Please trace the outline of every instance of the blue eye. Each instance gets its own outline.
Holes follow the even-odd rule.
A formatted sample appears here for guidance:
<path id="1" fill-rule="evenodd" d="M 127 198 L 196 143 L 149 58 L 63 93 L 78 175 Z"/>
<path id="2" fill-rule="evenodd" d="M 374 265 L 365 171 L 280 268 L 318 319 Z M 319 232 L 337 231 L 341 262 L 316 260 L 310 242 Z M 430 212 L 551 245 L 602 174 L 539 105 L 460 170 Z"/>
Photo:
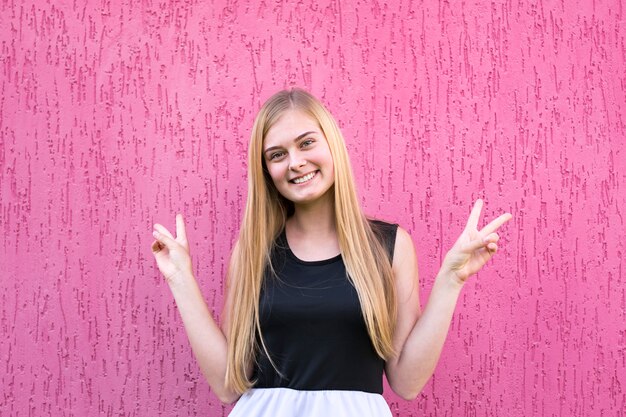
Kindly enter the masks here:
<path id="1" fill-rule="evenodd" d="M 310 139 L 308 139 L 304 140 L 301 144 L 301 147 L 304 147 L 309 146 L 314 143 L 314 140 Z"/>
<path id="2" fill-rule="evenodd" d="M 272 160 L 277 159 L 283 156 L 284 152 L 280 151 L 279 152 L 275 152 L 271 154 L 269 159 Z"/>

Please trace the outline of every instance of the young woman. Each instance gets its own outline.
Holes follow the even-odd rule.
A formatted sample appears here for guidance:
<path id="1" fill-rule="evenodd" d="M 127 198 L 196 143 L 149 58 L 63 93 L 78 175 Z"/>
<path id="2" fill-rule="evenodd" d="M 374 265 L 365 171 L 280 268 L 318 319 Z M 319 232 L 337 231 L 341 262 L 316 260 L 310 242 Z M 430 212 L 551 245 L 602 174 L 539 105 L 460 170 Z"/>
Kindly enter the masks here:
<path id="1" fill-rule="evenodd" d="M 176 215 L 176 238 L 163 225 L 154 224 L 152 250 L 158 266 L 170 286 L 200 367 L 210 386 L 222 402 L 238 401 L 230 416 L 318 416 L 337 415 L 362 417 L 392 415 L 381 394 L 383 371 L 393 391 L 405 399 L 414 399 L 432 374 L 438 360 L 460 291 L 468 277 L 477 272 L 497 252 L 497 229 L 512 217 L 506 212 L 478 231 L 482 200 L 475 202 L 465 229 L 445 257 L 424 312 L 420 311 L 417 261 L 410 235 L 397 225 L 367 219 L 360 209 L 344 140 L 333 117 L 317 99 L 300 88 L 278 92 L 265 103 L 256 118 L 251 136 L 248 167 L 248 197 L 239 237 L 232 254 L 228 276 L 228 285 L 221 330 L 210 314 L 195 279 L 182 214 Z"/>

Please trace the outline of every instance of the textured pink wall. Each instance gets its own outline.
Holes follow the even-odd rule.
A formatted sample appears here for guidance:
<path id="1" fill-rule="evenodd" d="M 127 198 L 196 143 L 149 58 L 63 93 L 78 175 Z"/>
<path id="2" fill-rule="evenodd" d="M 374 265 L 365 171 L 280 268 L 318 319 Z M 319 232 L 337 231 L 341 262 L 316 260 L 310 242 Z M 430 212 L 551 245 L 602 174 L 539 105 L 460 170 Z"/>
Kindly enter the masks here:
<path id="1" fill-rule="evenodd" d="M 401 1 L 347 3 L 330 1 L 293 5 L 286 1 L 94 1 L 90 2 L 5 0 L 0 3 L 0 306 L 0 416 L 224 415 L 228 410 L 210 392 L 193 359 L 171 295 L 159 275 L 149 249 L 154 221 L 172 227 L 177 210 L 186 214 L 197 274 L 208 301 L 218 315 L 222 304 L 224 268 L 245 200 L 245 150 L 255 110 L 277 89 L 292 85 L 304 86 L 327 102 L 344 129 L 364 204 L 370 214 L 400 223 L 412 233 L 418 251 L 424 302 L 442 256 L 460 231 L 475 197 L 486 197 L 486 217 L 508 209 L 516 216 L 503 232 L 503 249 L 494 262 L 465 287 L 437 372 L 415 402 L 405 402 L 386 392 L 395 416 L 626 416 L 626 285 L 624 275 L 626 56 L 624 3 L 619 1 L 557 2 L 435 2 Z"/>

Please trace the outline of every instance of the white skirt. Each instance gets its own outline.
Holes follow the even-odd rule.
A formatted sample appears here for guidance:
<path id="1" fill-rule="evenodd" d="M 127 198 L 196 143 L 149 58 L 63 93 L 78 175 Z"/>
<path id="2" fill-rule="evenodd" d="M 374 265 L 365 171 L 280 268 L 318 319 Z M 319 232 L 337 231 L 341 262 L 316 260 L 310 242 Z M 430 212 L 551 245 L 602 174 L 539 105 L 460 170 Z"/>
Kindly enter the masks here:
<path id="1" fill-rule="evenodd" d="M 316 391 L 302 391 L 285 388 L 265 388 L 261 389 L 251 389 L 242 395 L 233 409 L 229 416 L 234 417 L 324 417 L 332 416 L 361 417 L 392 417 L 391 412 L 384 398 L 379 394 L 356 391 L 326 390 Z"/>

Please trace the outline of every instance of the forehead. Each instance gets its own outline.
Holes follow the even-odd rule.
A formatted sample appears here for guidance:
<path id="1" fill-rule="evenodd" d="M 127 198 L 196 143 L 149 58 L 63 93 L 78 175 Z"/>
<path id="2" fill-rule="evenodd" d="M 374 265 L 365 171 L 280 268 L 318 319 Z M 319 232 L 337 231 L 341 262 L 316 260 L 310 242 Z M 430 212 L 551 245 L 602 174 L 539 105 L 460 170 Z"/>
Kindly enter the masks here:
<path id="1" fill-rule="evenodd" d="M 309 131 L 320 132 L 319 123 L 312 117 L 300 110 L 292 109 L 294 110 L 289 110 L 279 117 L 278 121 L 270 128 L 265 137 L 264 142 L 264 147 L 276 146 L 293 140 L 303 133 Z"/>

